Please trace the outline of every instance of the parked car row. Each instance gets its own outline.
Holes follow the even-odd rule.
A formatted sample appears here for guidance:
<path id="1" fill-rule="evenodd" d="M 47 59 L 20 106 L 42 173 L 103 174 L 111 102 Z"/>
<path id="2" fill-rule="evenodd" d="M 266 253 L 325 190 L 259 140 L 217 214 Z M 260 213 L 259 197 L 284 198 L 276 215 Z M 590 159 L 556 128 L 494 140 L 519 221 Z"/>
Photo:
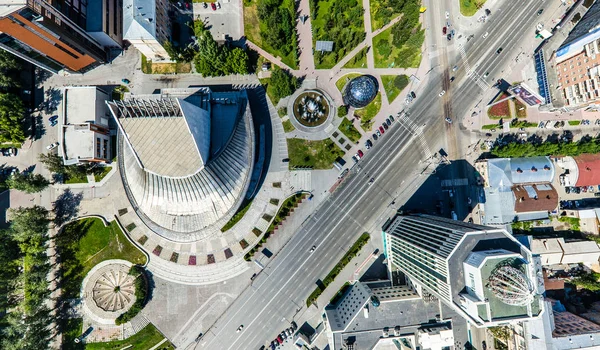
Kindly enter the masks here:
<path id="1" fill-rule="evenodd" d="M 567 194 L 572 193 L 578 194 L 582 192 L 586 193 L 587 192 L 596 192 L 594 186 L 580 186 L 578 187 L 565 187 L 565 191 Z M 598 187 L 598 191 L 600 191 L 600 184 Z"/>
<path id="2" fill-rule="evenodd" d="M 297 330 L 297 326 L 295 322 L 291 322 L 291 323 L 290 327 L 285 329 L 269 344 L 268 349 L 273 350 L 277 349 L 285 342 L 289 339 L 292 339 L 293 337 L 294 332 Z M 263 345 L 260 349 L 260 350 L 264 350 L 268 348 L 267 347 Z"/>
<path id="3" fill-rule="evenodd" d="M 1 152 L 2 156 L 7 156 L 12 157 L 17 155 L 17 149 L 15 148 L 7 148 L 3 149 L 0 149 L 0 154 Z"/>
<path id="4" fill-rule="evenodd" d="M 375 133 L 372 136 L 373 141 L 370 138 L 365 141 L 365 148 L 368 150 L 373 147 L 373 142 L 378 140 L 389 128 L 395 120 L 391 114 L 379 127 L 375 129 Z M 352 158 L 355 163 L 359 161 L 364 155 L 363 150 L 359 150 Z"/>
<path id="5" fill-rule="evenodd" d="M 580 206 L 580 201 L 574 200 L 576 201 L 570 200 L 563 200 L 559 202 L 560 206 L 560 209 L 564 209 L 579 208 Z"/>

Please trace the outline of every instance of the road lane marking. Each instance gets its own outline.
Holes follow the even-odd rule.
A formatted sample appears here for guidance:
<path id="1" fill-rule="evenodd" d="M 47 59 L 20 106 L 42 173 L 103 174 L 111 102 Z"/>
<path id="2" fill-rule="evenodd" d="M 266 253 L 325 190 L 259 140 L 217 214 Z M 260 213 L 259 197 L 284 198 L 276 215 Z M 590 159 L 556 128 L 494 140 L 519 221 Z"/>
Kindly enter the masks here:
<path id="1" fill-rule="evenodd" d="M 264 306 L 256 317 L 245 327 L 251 327 L 254 323 L 270 305 L 285 288 L 294 278 L 300 271 L 298 267 L 293 274 L 279 290 L 271 300 Z M 345 211 L 343 215 L 336 225 L 328 232 L 323 241 L 327 240 L 327 239 L 344 220 L 350 211 L 357 205 L 362 202 L 356 200 L 349 210 Z M 399 156 L 401 156 L 408 145 L 410 145 L 412 138 L 411 138 L 401 147 L 401 151 L 396 154 L 392 161 L 384 163 L 386 167 L 382 170 L 387 170 L 388 167 L 395 163 Z M 231 349 L 241 338 L 239 337 L 226 349 Z M 301 269 L 311 259 L 305 259 L 303 263 L 300 266 Z M 359 193 L 363 195 L 365 193 Z"/>

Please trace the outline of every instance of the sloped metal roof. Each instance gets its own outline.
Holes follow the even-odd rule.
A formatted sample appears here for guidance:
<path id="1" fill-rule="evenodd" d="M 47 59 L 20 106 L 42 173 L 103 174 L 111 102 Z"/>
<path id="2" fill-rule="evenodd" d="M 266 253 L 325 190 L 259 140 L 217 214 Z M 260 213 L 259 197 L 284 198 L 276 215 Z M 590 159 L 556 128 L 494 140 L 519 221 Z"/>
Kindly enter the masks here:
<path id="1" fill-rule="evenodd" d="M 154 0 L 123 0 L 123 39 L 128 40 L 144 39 L 149 40 L 156 40 L 156 4 Z"/>

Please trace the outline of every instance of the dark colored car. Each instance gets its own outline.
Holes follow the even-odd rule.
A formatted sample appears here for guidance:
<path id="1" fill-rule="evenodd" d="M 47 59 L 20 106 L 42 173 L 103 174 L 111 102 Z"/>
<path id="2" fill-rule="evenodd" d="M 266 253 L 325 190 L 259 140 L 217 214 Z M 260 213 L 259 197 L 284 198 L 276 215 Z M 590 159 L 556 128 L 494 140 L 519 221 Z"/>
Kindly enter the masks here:
<path id="1" fill-rule="evenodd" d="M 217 7 L 216 9 L 216 5 L 213 1 L 213 3 L 211 3 L 211 9 L 214 11 L 216 11 Z"/>
<path id="2" fill-rule="evenodd" d="M 543 13 L 544 9 L 540 9 L 537 13 L 538 17 L 539 16 Z"/>
<path id="3" fill-rule="evenodd" d="M 416 95 L 414 91 L 411 91 L 411 96 L 414 98 L 416 98 Z"/>
<path id="4" fill-rule="evenodd" d="M 366 143 L 366 144 L 368 147 L 372 147 L 373 145 L 371 140 L 367 140 Z"/>
<path id="5" fill-rule="evenodd" d="M 380 125 L 379 130 L 381 133 L 382 134 L 386 133 L 385 132 L 384 128 L 381 126 Z"/>
<path id="6" fill-rule="evenodd" d="M 375 132 L 373 135 L 373 140 L 375 140 L 375 142 L 378 138 L 377 134 Z"/>
<path id="7" fill-rule="evenodd" d="M 489 9 L 485 9 L 485 13 L 488 17 L 489 16 L 491 15 L 491 11 Z"/>
<path id="8" fill-rule="evenodd" d="M 445 36 L 447 33 L 447 27 L 443 27 L 442 31 Z"/>
<path id="9" fill-rule="evenodd" d="M 456 79 L 455 78 L 454 76 L 450 78 L 450 82 L 452 82 Z"/>
<path id="10" fill-rule="evenodd" d="M 51 122 L 52 122 L 58 119 L 58 115 L 54 115 L 52 116 L 48 119 L 50 123 Z"/>
<path id="11" fill-rule="evenodd" d="M 388 118 L 387 117 L 386 122 L 387 126 L 391 126 L 392 121 Z"/>
<path id="12" fill-rule="evenodd" d="M 394 117 L 390 115 L 389 118 L 393 123 L 395 121 Z"/>
<path id="13" fill-rule="evenodd" d="M 450 34 L 447 35 L 447 39 L 449 42 L 452 38 L 452 35 Z"/>
<path id="14" fill-rule="evenodd" d="M 498 54 L 500 54 L 503 50 L 503 48 L 501 47 L 495 52 Z"/>
<path id="15" fill-rule="evenodd" d="M 390 127 L 384 122 L 382 125 L 385 129 L 386 130 Z"/>

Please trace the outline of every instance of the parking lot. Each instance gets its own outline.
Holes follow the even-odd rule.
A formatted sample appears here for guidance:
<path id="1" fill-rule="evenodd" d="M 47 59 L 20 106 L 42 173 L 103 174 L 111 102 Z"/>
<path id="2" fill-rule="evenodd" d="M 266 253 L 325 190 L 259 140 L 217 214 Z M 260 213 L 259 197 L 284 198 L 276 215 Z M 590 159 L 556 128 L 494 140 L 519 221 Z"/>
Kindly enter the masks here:
<path id="1" fill-rule="evenodd" d="M 226 35 L 234 41 L 238 40 L 242 37 L 243 31 L 243 12 L 241 0 L 228 0 L 228 2 L 222 1 L 221 0 L 214 4 L 218 8 L 214 11 L 211 7 L 211 3 L 193 3 L 193 9 L 194 19 L 199 20 L 203 20 L 208 26 L 214 39 L 218 41 L 224 41 Z"/>

